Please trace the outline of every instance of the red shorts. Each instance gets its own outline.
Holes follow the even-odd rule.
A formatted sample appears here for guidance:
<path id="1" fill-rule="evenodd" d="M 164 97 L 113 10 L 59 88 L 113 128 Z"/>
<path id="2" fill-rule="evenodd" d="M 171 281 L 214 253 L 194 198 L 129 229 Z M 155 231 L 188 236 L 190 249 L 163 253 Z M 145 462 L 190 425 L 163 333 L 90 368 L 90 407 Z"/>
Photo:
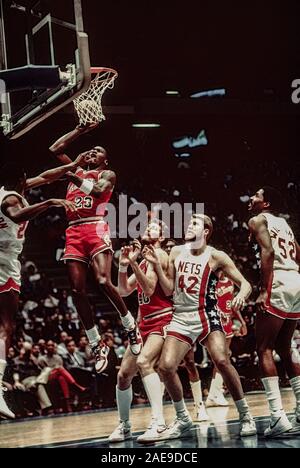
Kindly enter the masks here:
<path id="1" fill-rule="evenodd" d="M 167 313 L 160 316 L 155 317 L 151 319 L 144 319 L 139 322 L 139 327 L 142 339 L 144 345 L 149 335 L 158 335 L 164 337 L 166 336 L 166 327 L 171 321 L 172 317 L 172 313 Z"/>
<path id="2" fill-rule="evenodd" d="M 231 338 L 234 336 L 232 328 L 233 324 L 233 322 L 230 316 L 226 314 L 222 314 L 221 312 L 221 320 L 224 331 L 225 332 L 226 338 Z"/>
<path id="3" fill-rule="evenodd" d="M 66 229 L 66 243 L 64 255 L 62 260 L 77 260 L 89 264 L 96 255 L 107 250 L 113 251 L 110 236 L 109 225 L 103 221 L 98 221 L 100 222 L 74 225 Z"/>

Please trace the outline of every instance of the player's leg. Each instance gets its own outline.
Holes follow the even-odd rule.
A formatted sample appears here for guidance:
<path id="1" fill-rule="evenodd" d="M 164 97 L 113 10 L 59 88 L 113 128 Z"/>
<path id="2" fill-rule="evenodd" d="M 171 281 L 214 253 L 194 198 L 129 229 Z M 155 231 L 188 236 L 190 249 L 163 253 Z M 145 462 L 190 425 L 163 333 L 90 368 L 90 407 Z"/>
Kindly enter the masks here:
<path id="1" fill-rule="evenodd" d="M 4 374 L 6 367 L 6 357 L 7 351 L 10 346 L 10 344 L 14 329 L 14 322 L 18 309 L 19 293 L 13 290 L 0 294 L 0 414 L 5 417 L 10 418 L 14 418 L 15 416 L 11 410 L 8 407 L 4 399 L 3 392 L 3 385 L 2 385 Z"/>
<path id="2" fill-rule="evenodd" d="M 92 350 L 96 360 L 95 368 L 98 373 L 103 372 L 107 366 L 107 357 L 109 352 L 109 348 L 101 342 L 101 338 L 97 327 L 95 324 L 92 310 L 88 298 L 86 290 L 86 282 L 88 269 L 88 265 L 86 263 L 74 260 L 68 260 L 67 265 L 69 277 L 72 293 L 77 310 L 84 327 Z"/>
<path id="3" fill-rule="evenodd" d="M 109 300 L 119 314 L 124 328 L 127 329 L 131 352 L 136 355 L 140 353 L 142 346 L 142 340 L 134 319 L 132 315 L 128 310 L 116 287 L 112 284 L 111 277 L 111 272 L 112 254 L 109 249 L 94 256 L 92 261 L 92 265 L 95 277 L 101 291 Z"/>
<path id="4" fill-rule="evenodd" d="M 284 320 L 273 315 L 267 312 L 257 312 L 256 321 L 256 331 L 257 349 L 259 360 L 260 369 L 262 377 L 262 381 L 266 394 L 269 406 L 271 417 L 270 424 L 264 434 L 269 437 L 273 435 L 277 435 L 283 432 L 290 430 L 292 427 L 283 409 L 281 395 L 279 385 L 279 380 L 275 363 L 273 357 L 273 352 L 275 348 L 277 339 L 284 324 Z"/>
<path id="5" fill-rule="evenodd" d="M 206 347 L 217 369 L 221 374 L 227 387 L 233 398 L 240 417 L 240 436 L 256 435 L 256 430 L 255 423 L 249 412 L 249 408 L 244 395 L 240 379 L 238 373 L 231 363 L 229 357 L 226 345 L 226 339 L 224 334 L 220 331 L 214 331 L 207 336 L 203 343 Z"/>
<path id="6" fill-rule="evenodd" d="M 294 362 L 291 347 L 291 341 L 297 325 L 297 320 L 285 320 L 285 321 L 280 331 L 276 341 L 275 348 L 277 352 L 280 356 L 285 367 L 287 373 L 289 377 L 291 386 L 295 395 L 296 401 L 296 408 L 295 415 L 291 421 L 293 426 L 293 431 L 300 431 L 300 366 L 298 362 Z"/>
<path id="7" fill-rule="evenodd" d="M 176 413 L 176 418 L 174 422 L 166 432 L 165 438 L 167 439 L 178 438 L 185 434 L 192 426 L 192 421 L 185 405 L 183 394 L 183 389 L 177 371 L 179 365 L 190 348 L 190 346 L 187 342 L 181 341 L 172 336 L 167 336 L 162 351 L 159 363 L 158 372 L 166 386 L 167 390 L 173 401 Z"/>
<path id="8" fill-rule="evenodd" d="M 163 412 L 163 396 L 160 378 L 156 370 L 164 342 L 164 338 L 162 335 L 154 334 L 150 334 L 147 339 L 137 360 L 137 364 L 151 407 L 151 421 L 146 432 L 138 437 L 137 441 L 142 443 L 151 441 L 160 440 L 163 432 L 166 428 Z"/>
<path id="9" fill-rule="evenodd" d="M 129 414 L 133 396 L 132 387 L 132 380 L 137 372 L 137 357 L 132 354 L 128 347 L 122 360 L 121 367 L 118 373 L 116 391 L 116 397 L 120 423 L 109 437 L 109 442 L 119 442 L 133 438 L 132 437 L 131 430 L 131 426 Z"/>
<path id="10" fill-rule="evenodd" d="M 184 364 L 187 371 L 192 392 L 194 401 L 194 421 L 198 422 L 210 420 L 205 409 L 203 402 L 201 383 L 198 371 L 195 364 L 194 354 L 194 350 L 190 349 L 184 358 Z"/>
<path id="11" fill-rule="evenodd" d="M 213 369 L 213 375 L 210 387 L 208 396 L 206 402 L 206 407 L 228 407 L 229 403 L 224 396 L 223 389 L 223 378 L 216 368 Z M 232 337 L 226 337 L 226 346 L 229 358 L 231 354 L 230 347 Z"/>

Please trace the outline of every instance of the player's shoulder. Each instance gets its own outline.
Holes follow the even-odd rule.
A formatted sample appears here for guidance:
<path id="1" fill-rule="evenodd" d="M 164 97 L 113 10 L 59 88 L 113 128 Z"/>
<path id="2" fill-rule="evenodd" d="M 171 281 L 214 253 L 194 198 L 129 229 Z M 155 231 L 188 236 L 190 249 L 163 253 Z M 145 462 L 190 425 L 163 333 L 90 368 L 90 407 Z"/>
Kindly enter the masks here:
<path id="1" fill-rule="evenodd" d="M 108 180 L 116 179 L 116 174 L 113 170 L 109 169 L 106 169 L 99 172 L 99 178 L 105 179 Z"/>
<path id="2" fill-rule="evenodd" d="M 212 247 L 211 250 L 211 255 L 212 259 L 219 261 L 221 260 L 225 260 L 229 258 L 228 254 L 225 252 L 216 248 Z"/>
<path id="3" fill-rule="evenodd" d="M 7 193 L 7 194 L 2 200 L 2 207 L 7 207 L 14 206 L 18 204 L 23 201 L 23 197 L 20 195 L 15 194 L 17 193 Z"/>
<path id="4" fill-rule="evenodd" d="M 248 227 L 251 229 L 249 230 L 254 230 L 264 224 L 265 224 L 266 226 L 267 222 L 266 218 L 263 213 L 258 214 L 250 218 L 248 222 Z"/>
<path id="5" fill-rule="evenodd" d="M 174 259 L 179 256 L 181 254 L 185 252 L 186 252 L 186 250 L 185 245 L 177 245 L 179 246 L 174 246 L 171 250 L 170 255 L 170 259 L 176 260 Z"/>

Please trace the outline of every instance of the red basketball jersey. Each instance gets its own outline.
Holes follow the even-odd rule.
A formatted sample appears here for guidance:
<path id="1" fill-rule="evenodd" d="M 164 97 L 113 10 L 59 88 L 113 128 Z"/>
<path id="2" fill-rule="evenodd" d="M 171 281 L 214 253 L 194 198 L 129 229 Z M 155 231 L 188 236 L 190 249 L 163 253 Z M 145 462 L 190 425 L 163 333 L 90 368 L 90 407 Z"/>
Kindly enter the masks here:
<path id="1" fill-rule="evenodd" d="M 137 286 L 138 298 L 141 320 L 153 318 L 158 315 L 168 312 L 172 312 L 173 308 L 173 304 L 172 300 L 165 295 L 158 281 L 154 293 L 150 298 L 145 295 L 142 289 L 139 284 Z M 148 267 L 148 262 L 143 259 L 139 266 L 145 275 Z"/>
<path id="2" fill-rule="evenodd" d="M 70 183 L 67 190 L 66 199 L 75 203 L 77 210 L 76 212 L 68 212 L 67 215 L 69 222 L 80 221 L 84 219 L 88 221 L 94 221 L 105 215 L 107 203 L 108 203 L 112 195 L 112 191 L 103 192 L 100 197 L 95 197 L 92 195 L 87 195 L 83 192 L 74 184 Z M 78 168 L 75 174 L 85 180 L 88 180 L 96 183 L 100 180 L 101 176 L 104 171 L 92 170 L 87 171 L 81 168 Z"/>
<path id="3" fill-rule="evenodd" d="M 217 282 L 216 293 L 218 300 L 218 307 L 221 311 L 224 314 L 228 314 L 232 315 L 232 306 L 231 308 L 232 301 L 234 297 L 234 285 L 232 281 L 228 279 L 224 281 L 220 280 Z"/>

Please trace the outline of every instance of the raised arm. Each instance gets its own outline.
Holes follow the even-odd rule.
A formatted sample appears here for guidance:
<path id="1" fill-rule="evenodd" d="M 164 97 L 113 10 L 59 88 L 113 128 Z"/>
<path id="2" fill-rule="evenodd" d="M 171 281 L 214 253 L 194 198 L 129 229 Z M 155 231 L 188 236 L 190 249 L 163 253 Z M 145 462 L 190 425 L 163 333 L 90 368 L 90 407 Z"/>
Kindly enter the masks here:
<path id="1" fill-rule="evenodd" d="M 129 254 L 130 264 L 135 275 L 136 279 L 143 291 L 146 297 L 151 297 L 154 293 L 158 280 L 157 274 L 152 263 L 149 263 L 146 273 L 142 271 L 137 262 L 137 258 L 135 258 Z M 164 272 L 166 272 L 168 264 L 168 255 L 160 249 L 160 250 L 155 249 L 156 253 L 161 265 Z M 133 252 L 141 252 L 141 246 L 139 241 L 135 240 L 133 244 Z"/>
<path id="2" fill-rule="evenodd" d="M 65 165 L 72 163 L 72 161 L 69 157 L 65 152 L 68 146 L 80 136 L 90 131 L 99 125 L 97 123 L 93 123 L 86 126 L 77 125 L 74 129 L 61 137 L 53 144 L 51 146 L 49 149 L 53 155 L 55 155 L 60 162 Z"/>
<path id="3" fill-rule="evenodd" d="M 119 292 L 122 297 L 127 297 L 136 289 L 137 283 L 135 276 L 135 274 L 133 274 L 128 278 L 129 257 L 130 247 L 126 246 L 121 248 L 121 252 L 119 261 L 118 282 L 118 286 Z"/>
<path id="4" fill-rule="evenodd" d="M 175 277 L 176 275 L 174 262 L 177 255 L 177 251 L 178 247 L 174 247 L 171 252 L 168 261 L 168 265 L 167 270 L 164 270 L 163 265 L 160 258 L 157 254 L 155 250 L 152 246 L 144 248 L 143 254 L 144 258 L 146 258 L 149 262 L 153 264 L 156 273 L 160 284 L 166 296 L 169 296 L 173 294 L 175 285 Z"/>
<path id="5" fill-rule="evenodd" d="M 252 288 L 250 284 L 241 273 L 236 266 L 230 257 L 224 252 L 215 250 L 213 253 L 213 257 L 216 261 L 217 269 L 221 269 L 225 276 L 232 280 L 235 285 L 239 288 L 239 293 L 235 297 L 232 302 L 232 306 L 233 312 L 242 309 L 245 305 L 246 301 L 252 292 Z"/>
<path id="6" fill-rule="evenodd" d="M 76 211 L 75 205 L 71 202 L 64 200 L 54 199 L 50 199 L 43 202 L 26 207 L 23 207 L 19 198 L 14 195 L 11 195 L 4 199 L 2 203 L 2 210 L 5 216 L 6 216 L 10 219 L 17 224 L 27 221 L 31 220 L 45 211 L 49 208 L 54 207 L 62 207 L 67 210 Z"/>
<path id="7" fill-rule="evenodd" d="M 84 159 L 85 155 L 83 153 L 77 157 L 75 161 L 68 164 L 51 169 L 46 171 L 35 177 L 27 179 L 26 182 L 25 190 L 30 190 L 30 189 L 38 187 L 42 185 L 49 184 L 59 179 L 63 176 L 70 171 L 76 171 L 77 167 L 84 163 Z"/>
<path id="8" fill-rule="evenodd" d="M 87 195 L 91 194 L 98 199 L 102 193 L 113 190 L 116 180 L 116 175 L 113 171 L 109 170 L 105 170 L 101 175 L 100 180 L 96 183 L 82 179 L 82 178 L 72 173 L 67 172 L 67 176 L 69 180 L 83 191 Z"/>

